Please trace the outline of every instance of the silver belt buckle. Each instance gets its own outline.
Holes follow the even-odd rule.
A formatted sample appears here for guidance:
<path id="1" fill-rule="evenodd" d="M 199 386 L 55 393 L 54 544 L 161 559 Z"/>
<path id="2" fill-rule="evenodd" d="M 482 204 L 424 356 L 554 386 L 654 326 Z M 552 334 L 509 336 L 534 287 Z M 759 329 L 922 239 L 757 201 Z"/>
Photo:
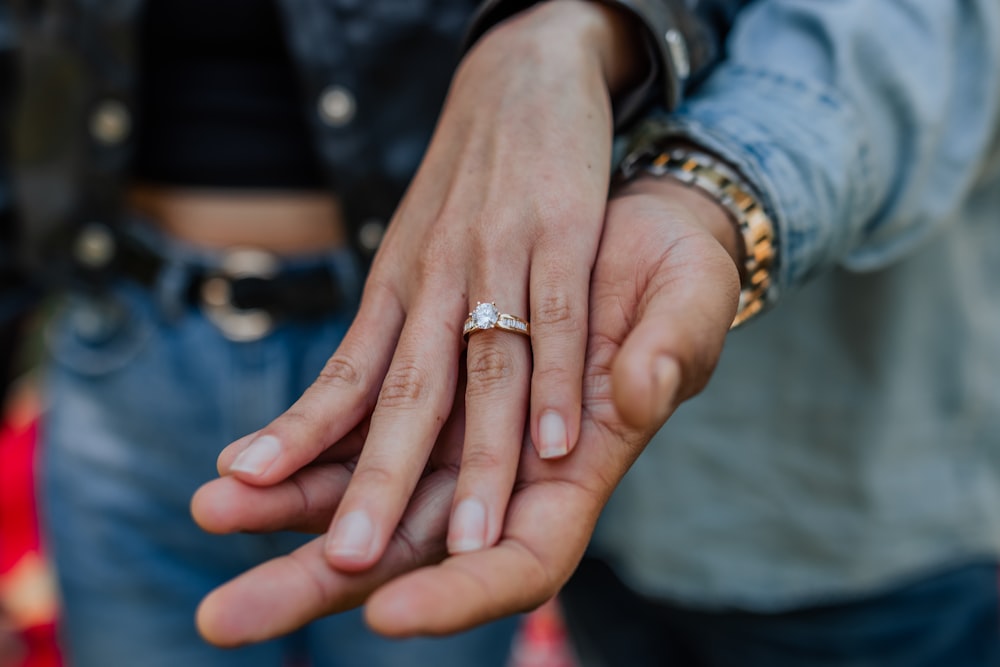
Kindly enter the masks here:
<path id="1" fill-rule="evenodd" d="M 268 279 L 275 277 L 280 270 L 280 263 L 276 255 L 265 250 L 254 248 L 233 248 L 225 252 L 217 269 L 202 283 L 200 291 L 201 308 L 207 319 L 215 325 L 225 338 L 235 342 L 252 342 L 260 339 L 272 332 L 276 324 L 274 317 L 264 309 L 242 309 L 232 303 L 233 296 L 232 283 L 237 280 L 249 278 Z"/>

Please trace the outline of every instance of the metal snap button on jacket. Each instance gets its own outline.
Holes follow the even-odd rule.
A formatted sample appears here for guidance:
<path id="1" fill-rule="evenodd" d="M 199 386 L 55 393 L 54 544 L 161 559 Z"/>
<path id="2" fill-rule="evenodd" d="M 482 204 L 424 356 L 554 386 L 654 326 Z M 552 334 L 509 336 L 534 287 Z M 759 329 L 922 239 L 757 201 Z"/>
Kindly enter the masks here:
<path id="1" fill-rule="evenodd" d="M 356 103 L 354 95 L 347 89 L 341 86 L 333 85 L 323 91 L 319 99 L 319 108 L 320 116 L 327 125 L 334 127 L 341 127 L 347 125 L 354 117 L 356 110 Z"/>
<path id="2" fill-rule="evenodd" d="M 89 127 L 92 137 L 101 143 L 110 145 L 119 144 L 127 138 L 131 130 L 132 123 L 130 110 L 120 101 L 112 99 L 106 99 L 98 104 L 91 114 Z"/>
<path id="3" fill-rule="evenodd" d="M 362 223 L 358 229 L 357 236 L 359 246 L 364 250 L 370 253 L 374 253 L 378 248 L 384 235 L 386 228 L 385 222 L 377 218 L 369 218 Z"/>

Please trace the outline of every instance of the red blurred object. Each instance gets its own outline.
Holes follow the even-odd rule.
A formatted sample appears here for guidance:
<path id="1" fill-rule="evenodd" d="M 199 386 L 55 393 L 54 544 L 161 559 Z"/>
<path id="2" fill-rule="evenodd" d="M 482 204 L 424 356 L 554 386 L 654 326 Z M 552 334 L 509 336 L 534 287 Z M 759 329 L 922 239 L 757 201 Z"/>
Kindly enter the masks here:
<path id="1" fill-rule="evenodd" d="M 525 617 L 524 623 L 514 645 L 510 667 L 577 667 L 578 663 L 571 649 L 557 601 L 552 600 Z"/>
<path id="2" fill-rule="evenodd" d="M 0 667 L 59 667 L 62 663 L 56 639 L 56 618 L 57 604 L 51 569 L 42 549 L 35 498 L 35 460 L 38 426 L 37 402 L 22 389 L 21 395 L 15 398 L 0 427 Z"/>

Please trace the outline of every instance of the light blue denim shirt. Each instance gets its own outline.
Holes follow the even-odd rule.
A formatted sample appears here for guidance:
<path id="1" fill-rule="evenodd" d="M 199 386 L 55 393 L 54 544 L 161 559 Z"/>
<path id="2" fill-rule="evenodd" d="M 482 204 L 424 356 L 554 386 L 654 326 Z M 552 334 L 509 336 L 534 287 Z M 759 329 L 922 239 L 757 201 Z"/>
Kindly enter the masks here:
<path id="1" fill-rule="evenodd" d="M 1000 179 L 1000 3 L 994 0 L 760 0 L 743 12 L 730 38 L 727 60 L 670 121 L 675 131 L 726 157 L 755 184 L 777 224 L 780 254 L 777 307 L 731 335 L 708 390 L 681 407 L 650 445 L 616 492 L 599 525 L 593 549 L 610 557 L 626 580 L 645 592 L 700 606 L 775 610 L 869 594 L 949 566 L 1000 555 Z"/>

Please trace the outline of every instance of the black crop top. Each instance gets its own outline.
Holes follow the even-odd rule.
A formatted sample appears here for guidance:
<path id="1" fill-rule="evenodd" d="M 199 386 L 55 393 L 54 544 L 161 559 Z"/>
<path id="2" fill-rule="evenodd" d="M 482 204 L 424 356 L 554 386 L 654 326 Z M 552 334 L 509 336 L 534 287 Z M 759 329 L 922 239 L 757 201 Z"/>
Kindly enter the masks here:
<path id="1" fill-rule="evenodd" d="M 137 140 L 132 172 L 138 181 L 173 185 L 270 189 L 311 189 L 323 186 L 322 170 L 314 148 L 296 78 L 296 71 L 285 43 L 281 16 L 273 0 L 146 0 L 140 35 L 140 74 Z"/>

